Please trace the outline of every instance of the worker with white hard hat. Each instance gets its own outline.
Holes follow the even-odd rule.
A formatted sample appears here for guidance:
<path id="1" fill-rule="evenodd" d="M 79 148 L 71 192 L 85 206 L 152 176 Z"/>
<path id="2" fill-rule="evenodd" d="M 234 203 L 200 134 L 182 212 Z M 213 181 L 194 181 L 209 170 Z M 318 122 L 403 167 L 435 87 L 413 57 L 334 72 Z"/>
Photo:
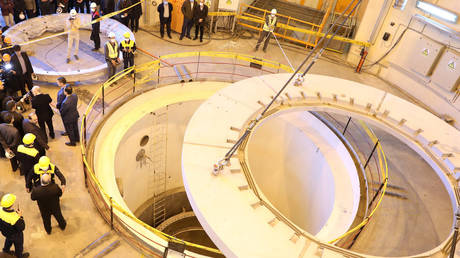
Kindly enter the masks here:
<path id="1" fill-rule="evenodd" d="M 19 209 L 15 210 L 13 206 L 16 200 L 16 195 L 12 194 L 6 194 L 1 198 L 0 207 L 1 205 L 0 214 L 0 230 L 3 236 L 5 236 L 5 244 L 3 248 L 3 252 L 18 257 L 28 257 L 30 253 L 23 253 L 23 249 L 24 237 L 23 232 L 25 228 L 25 223 L 23 218 L 22 213 Z M 14 252 L 10 250 L 14 243 Z"/>
<path id="2" fill-rule="evenodd" d="M 276 28 L 277 22 L 277 16 L 276 18 L 277 11 L 276 9 L 272 9 L 270 15 L 265 16 L 265 21 L 263 27 L 263 29 L 261 33 L 255 48 L 255 51 L 257 51 L 261 43 L 265 40 L 263 50 L 265 53 L 269 42 L 271 34 L 272 33 L 274 33 L 274 29 Z"/>
<path id="3" fill-rule="evenodd" d="M 124 40 L 120 42 L 120 48 L 122 52 L 124 67 L 124 69 L 126 69 L 133 66 L 134 64 L 134 54 L 136 50 L 136 45 L 134 41 L 130 39 L 131 35 L 129 32 L 126 32 L 122 35 L 124 36 Z M 134 75 L 134 70 L 131 74 L 132 78 Z"/>
<path id="4" fill-rule="evenodd" d="M 67 59 L 67 63 L 70 63 L 70 57 L 73 44 L 73 42 L 75 42 L 75 46 L 74 59 L 79 60 L 78 54 L 79 44 L 79 29 L 81 25 L 81 23 L 80 19 L 77 15 L 76 9 L 72 9 L 70 12 L 69 17 L 66 22 L 66 31 L 68 31 L 68 40 Z"/>
<path id="5" fill-rule="evenodd" d="M 110 79 L 116 72 L 116 68 L 119 63 L 120 63 L 118 42 L 116 41 L 115 34 L 114 32 L 110 32 L 108 36 L 110 41 L 106 42 L 106 43 L 104 47 L 105 59 L 107 63 L 108 69 L 108 79 Z"/>
<path id="6" fill-rule="evenodd" d="M 92 23 L 92 29 L 90 39 L 95 42 L 94 43 L 95 47 L 91 50 L 94 51 L 98 51 L 100 47 L 100 35 L 99 37 L 100 29 L 100 22 L 98 21 L 99 22 Z M 90 6 L 92 18 L 92 21 L 96 20 L 100 18 L 100 15 L 98 10 L 97 5 L 95 2 L 91 2 Z"/>

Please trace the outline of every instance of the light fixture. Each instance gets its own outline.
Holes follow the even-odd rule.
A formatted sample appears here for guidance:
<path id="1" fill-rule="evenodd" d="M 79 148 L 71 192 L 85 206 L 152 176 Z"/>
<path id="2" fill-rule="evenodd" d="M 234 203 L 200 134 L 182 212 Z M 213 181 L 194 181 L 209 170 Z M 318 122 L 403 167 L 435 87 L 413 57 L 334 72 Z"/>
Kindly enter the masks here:
<path id="1" fill-rule="evenodd" d="M 456 23 L 458 19 L 458 15 L 455 13 L 440 7 L 427 2 L 421 1 L 417 1 L 416 6 L 418 8 L 425 12 L 430 14 L 438 18 L 452 23 Z"/>
<path id="2" fill-rule="evenodd" d="M 405 7 L 407 3 L 407 0 L 395 0 L 393 7 L 398 9 L 403 10 Z"/>

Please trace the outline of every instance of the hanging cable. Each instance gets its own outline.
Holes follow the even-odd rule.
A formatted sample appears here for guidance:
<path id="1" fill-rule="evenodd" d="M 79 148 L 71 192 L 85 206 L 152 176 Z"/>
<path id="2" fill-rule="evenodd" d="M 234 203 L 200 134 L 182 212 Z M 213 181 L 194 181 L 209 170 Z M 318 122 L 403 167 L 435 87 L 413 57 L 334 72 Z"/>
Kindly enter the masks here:
<path id="1" fill-rule="evenodd" d="M 326 38 L 328 40 L 316 55 L 307 67 L 305 71 L 302 75 L 301 78 L 308 72 L 325 49 L 336 35 L 339 29 L 338 28 L 342 27 L 349 18 L 355 11 L 357 7 L 358 7 L 362 0 L 352 0 L 345 9 L 340 15 L 337 21 L 341 18 L 345 18 L 341 24 L 337 26 L 338 22 L 334 22 L 324 35 L 306 57 L 288 80 L 281 89 L 274 97 L 271 101 L 265 108 L 248 126 L 243 134 L 225 155 L 225 157 L 216 164 L 215 163 L 213 172 L 216 176 L 222 168 L 223 170 L 223 166 L 229 164 L 229 160 L 234 154 L 237 149 L 242 143 L 246 138 L 258 122 L 269 109 L 273 103 L 274 103 L 284 90 L 303 67 Z M 348 11 L 354 4 L 354 6 L 348 15 L 344 16 Z M 331 36 L 328 35 L 335 29 L 335 30 Z"/>
<path id="2" fill-rule="evenodd" d="M 295 70 L 292 64 L 286 54 L 284 50 L 280 44 L 274 32 L 272 31 L 270 31 L 271 33 L 274 37 L 276 41 L 284 56 L 289 65 L 293 71 Z"/>

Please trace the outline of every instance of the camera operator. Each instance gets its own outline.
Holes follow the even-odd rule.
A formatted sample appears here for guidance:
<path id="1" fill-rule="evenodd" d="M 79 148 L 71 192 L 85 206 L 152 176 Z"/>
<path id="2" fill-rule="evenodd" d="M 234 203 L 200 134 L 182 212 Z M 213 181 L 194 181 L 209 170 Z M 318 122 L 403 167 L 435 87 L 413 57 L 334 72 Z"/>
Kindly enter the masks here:
<path id="1" fill-rule="evenodd" d="M 0 67 L 1 76 L 4 81 L 5 87 L 9 96 L 15 97 L 19 95 L 18 94 L 17 91 L 21 91 L 22 95 L 26 95 L 26 91 L 24 85 L 24 81 L 19 78 L 17 71 L 17 67 L 14 67 L 14 65 L 11 61 L 11 56 L 8 54 L 3 54 L 3 63 Z"/>

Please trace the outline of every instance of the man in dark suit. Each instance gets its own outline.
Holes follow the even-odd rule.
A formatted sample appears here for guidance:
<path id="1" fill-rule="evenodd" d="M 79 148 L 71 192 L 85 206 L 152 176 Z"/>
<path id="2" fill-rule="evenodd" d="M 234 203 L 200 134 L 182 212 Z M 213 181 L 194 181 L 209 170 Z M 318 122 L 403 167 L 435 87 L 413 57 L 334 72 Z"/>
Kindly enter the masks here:
<path id="1" fill-rule="evenodd" d="M 26 85 L 29 91 L 32 89 L 33 85 L 32 81 L 32 77 L 34 73 L 34 71 L 29 58 L 26 52 L 21 51 L 21 47 L 18 45 L 14 45 L 13 49 L 15 54 L 11 56 L 11 61 L 13 65 L 16 69 L 17 77 L 21 77 L 20 78 Z"/>
<path id="2" fill-rule="evenodd" d="M 193 12 L 195 4 L 196 4 L 194 0 L 184 0 L 181 10 L 184 16 L 181 35 L 180 36 L 180 40 L 182 40 L 184 36 L 190 39 L 191 39 L 190 32 L 191 28 L 193 25 Z"/>
<path id="3" fill-rule="evenodd" d="M 4 118 L 6 114 L 11 114 L 13 118 L 13 126 L 17 129 L 20 134 L 21 139 L 24 135 L 24 131 L 22 125 L 22 123 L 24 119 L 22 115 L 16 111 L 16 102 L 13 100 L 9 100 L 7 103 L 6 101 L 5 110 L 0 113 L 0 115 L 3 121 L 6 122 L 6 120 Z"/>
<path id="4" fill-rule="evenodd" d="M 171 20 L 173 8 L 172 4 L 171 4 L 167 2 L 169 1 L 165 0 L 160 4 L 158 5 L 157 10 L 159 14 L 160 24 L 160 32 L 162 39 L 164 36 L 164 28 L 166 25 L 167 30 L 167 34 L 170 39 L 172 38 L 171 35 Z"/>
<path id="5" fill-rule="evenodd" d="M 64 125 L 66 131 L 69 137 L 70 142 L 64 143 L 68 146 L 76 146 L 76 142 L 79 142 L 78 123 L 79 114 L 77 109 L 78 99 L 77 95 L 73 94 L 73 90 L 71 86 L 67 85 L 64 90 L 66 97 L 61 106 L 60 111 L 61 115 Z"/>
<path id="6" fill-rule="evenodd" d="M 200 42 L 203 42 L 203 35 L 205 22 L 208 14 L 208 6 L 204 4 L 204 0 L 198 0 L 200 1 L 199 5 L 196 5 L 194 9 L 194 13 L 195 27 L 195 36 L 193 40 L 196 40 L 198 37 L 198 32 L 200 32 Z"/>
<path id="7" fill-rule="evenodd" d="M 34 134 L 36 137 L 35 142 L 43 149 L 48 150 L 49 148 L 48 144 L 48 140 L 45 133 L 38 126 L 38 119 L 35 113 L 29 113 L 28 118 L 23 120 L 23 129 L 25 134 L 30 133 Z"/>
<path id="8" fill-rule="evenodd" d="M 53 215 L 58 222 L 60 228 L 63 230 L 66 228 L 66 222 L 62 215 L 60 205 L 60 198 L 62 195 L 62 191 L 56 183 L 51 182 L 51 176 L 46 173 L 41 175 L 40 182 L 41 180 L 41 185 L 33 188 L 31 195 L 31 199 L 37 202 L 42 218 L 45 229 L 47 234 L 51 234 L 51 215 Z"/>
<path id="9" fill-rule="evenodd" d="M 48 127 L 49 135 L 53 140 L 55 137 L 54 129 L 53 125 L 52 118 L 54 114 L 50 106 L 52 100 L 49 94 L 42 94 L 39 86 L 35 86 L 31 89 L 34 96 L 32 99 L 32 109 L 33 107 L 38 118 L 38 122 L 40 127 L 46 136 L 45 122 Z"/>
<path id="10" fill-rule="evenodd" d="M 15 172 L 18 168 L 18 163 L 16 157 L 14 156 L 20 141 L 20 136 L 18 131 L 13 125 L 13 118 L 12 114 L 8 113 L 3 116 L 4 123 L 0 124 L 0 143 L 2 146 L 3 151 L 8 152 L 11 157 L 10 161 L 13 172 Z"/>

